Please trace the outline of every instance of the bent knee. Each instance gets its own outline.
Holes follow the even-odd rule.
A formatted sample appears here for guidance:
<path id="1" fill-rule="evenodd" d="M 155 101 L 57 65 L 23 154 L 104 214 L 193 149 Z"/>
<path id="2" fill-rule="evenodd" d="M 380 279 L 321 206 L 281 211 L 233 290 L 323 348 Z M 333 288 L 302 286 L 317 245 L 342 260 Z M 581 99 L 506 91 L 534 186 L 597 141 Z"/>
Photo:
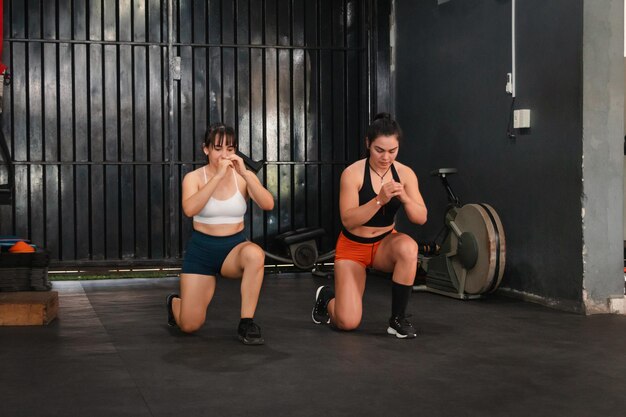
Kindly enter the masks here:
<path id="1" fill-rule="evenodd" d="M 333 319 L 333 323 L 338 329 L 346 331 L 355 330 L 360 324 L 361 320 L 361 316 L 357 315 L 350 316 L 346 316 L 342 317 L 343 316 L 335 317 Z"/>
<path id="2" fill-rule="evenodd" d="M 180 330 L 186 333 L 191 333 L 195 332 L 201 328 L 205 321 L 201 320 L 181 320 L 181 324 L 180 322 L 179 325 Z"/>
<path id="3" fill-rule="evenodd" d="M 401 244 L 397 245 L 395 251 L 398 257 L 405 260 L 408 260 L 417 262 L 418 252 L 418 246 L 416 242 L 411 238 L 407 236 L 406 238 L 402 239 Z"/>
<path id="4" fill-rule="evenodd" d="M 244 265 L 257 265 L 255 266 L 263 265 L 265 260 L 265 254 L 263 250 L 259 246 L 255 244 L 249 244 L 242 248 L 241 255 L 241 260 Z"/>

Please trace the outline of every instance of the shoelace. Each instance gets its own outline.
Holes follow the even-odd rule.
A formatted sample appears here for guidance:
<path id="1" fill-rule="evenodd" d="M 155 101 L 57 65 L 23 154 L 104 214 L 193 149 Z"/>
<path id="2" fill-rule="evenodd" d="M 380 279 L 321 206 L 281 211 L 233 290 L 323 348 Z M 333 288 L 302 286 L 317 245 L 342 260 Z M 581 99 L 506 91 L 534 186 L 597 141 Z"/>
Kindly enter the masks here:
<path id="1" fill-rule="evenodd" d="M 320 293 L 320 296 L 315 306 L 315 313 L 318 314 L 322 314 L 322 311 L 326 309 L 330 300 L 324 300 Z"/>
<path id="2" fill-rule="evenodd" d="M 260 335 L 260 326 L 253 322 L 249 323 L 246 329 L 246 334 L 249 335 Z"/>
<path id="3" fill-rule="evenodd" d="M 404 327 L 405 325 L 408 326 L 412 326 L 412 325 L 407 319 L 410 317 L 412 317 L 412 314 L 408 314 L 408 315 L 403 316 L 399 316 L 398 315 L 397 320 L 400 325 Z"/>

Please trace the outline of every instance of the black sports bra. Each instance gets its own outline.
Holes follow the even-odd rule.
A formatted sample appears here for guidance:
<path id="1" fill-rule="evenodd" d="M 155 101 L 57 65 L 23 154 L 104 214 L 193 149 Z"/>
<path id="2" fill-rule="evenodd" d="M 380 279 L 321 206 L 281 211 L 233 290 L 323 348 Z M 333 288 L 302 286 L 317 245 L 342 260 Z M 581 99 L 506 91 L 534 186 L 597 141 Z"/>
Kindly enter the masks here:
<path id="1" fill-rule="evenodd" d="M 398 198 L 394 197 L 385 205 L 379 208 L 372 218 L 367 221 L 363 226 L 378 227 L 386 227 L 392 225 L 395 221 L 395 215 L 402 204 Z M 369 162 L 366 159 L 363 184 L 359 192 L 359 206 L 363 205 L 370 201 L 377 196 L 372 187 Z M 394 181 L 400 182 L 400 178 L 393 164 L 390 167 Z"/>

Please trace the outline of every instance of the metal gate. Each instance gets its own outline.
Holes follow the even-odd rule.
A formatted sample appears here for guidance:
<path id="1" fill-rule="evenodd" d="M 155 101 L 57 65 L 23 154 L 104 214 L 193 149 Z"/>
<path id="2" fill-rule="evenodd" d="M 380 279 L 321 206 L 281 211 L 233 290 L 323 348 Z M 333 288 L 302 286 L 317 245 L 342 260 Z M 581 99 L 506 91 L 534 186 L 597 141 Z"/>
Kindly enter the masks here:
<path id="1" fill-rule="evenodd" d="M 200 143 L 208 125 L 219 120 L 236 127 L 242 151 L 254 158 L 269 161 L 259 175 L 277 201 L 274 211 L 265 213 L 252 207 L 246 220 L 251 239 L 268 248 L 277 233 L 305 226 L 321 226 L 328 232 L 322 246 L 329 250 L 337 236 L 339 224 L 337 197 L 339 174 L 345 165 L 359 157 L 376 85 L 371 69 L 376 65 L 371 53 L 373 2 L 352 0 L 138 0 L 44 1 L 4 0 L 5 61 L 9 66 L 14 84 L 5 90 L 3 128 L 15 162 L 15 205 L 0 208 L 0 233 L 24 236 L 51 251 L 54 265 L 125 265 L 179 263 L 192 224 L 180 210 L 180 184 L 185 173 L 205 162 Z"/>

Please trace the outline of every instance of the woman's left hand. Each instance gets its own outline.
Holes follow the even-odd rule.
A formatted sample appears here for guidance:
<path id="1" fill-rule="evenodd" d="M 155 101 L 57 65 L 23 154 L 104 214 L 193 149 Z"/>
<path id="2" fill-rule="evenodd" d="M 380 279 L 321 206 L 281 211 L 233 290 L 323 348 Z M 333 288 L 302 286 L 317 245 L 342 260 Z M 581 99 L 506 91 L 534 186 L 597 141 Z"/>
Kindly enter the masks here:
<path id="1" fill-rule="evenodd" d="M 396 196 L 401 203 L 404 204 L 410 201 L 403 184 L 396 181 L 394 185 L 398 185 L 396 191 L 397 192 Z"/>
<path id="2" fill-rule="evenodd" d="M 247 172 L 244 162 L 242 158 L 235 154 L 234 154 L 227 157 L 225 157 L 225 159 L 229 159 L 232 163 L 237 173 L 245 178 L 244 174 Z"/>

